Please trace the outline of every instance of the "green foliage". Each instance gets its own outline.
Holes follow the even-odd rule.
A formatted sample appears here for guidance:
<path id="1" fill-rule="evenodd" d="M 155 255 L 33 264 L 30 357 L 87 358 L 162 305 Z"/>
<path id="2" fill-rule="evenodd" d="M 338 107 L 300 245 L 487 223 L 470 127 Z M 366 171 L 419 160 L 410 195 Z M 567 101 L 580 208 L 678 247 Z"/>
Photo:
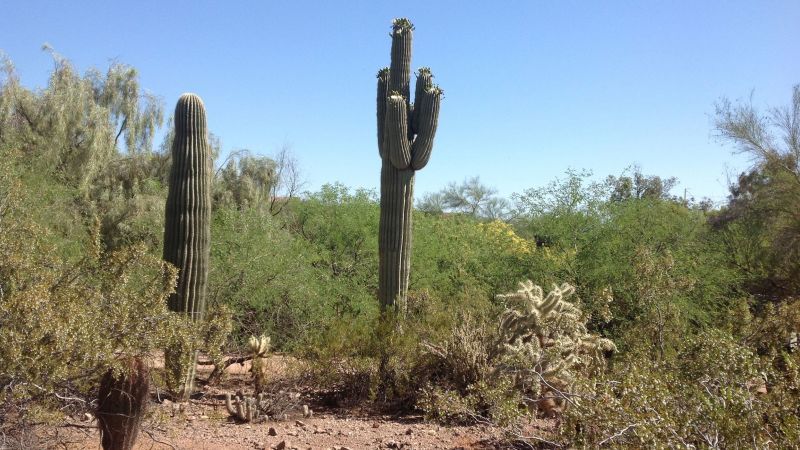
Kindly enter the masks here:
<path id="1" fill-rule="evenodd" d="M 124 358 L 132 356 L 149 357 L 152 351 L 173 341 L 180 333 L 180 320 L 166 309 L 166 298 L 173 289 L 174 272 L 140 245 L 109 252 L 100 245 L 97 227 L 82 249 L 83 257 L 76 261 L 65 260 L 51 243 L 50 230 L 30 221 L 27 194 L 11 171 L 7 160 L 1 166 L 0 182 L 3 208 L 0 214 L 0 352 L 0 381 L 3 409 L 26 404 L 32 399 L 54 400 L 53 392 L 85 396 L 109 366 L 121 371 Z"/>
<path id="2" fill-rule="evenodd" d="M 235 206 L 240 209 L 256 209 L 263 212 L 270 208 L 271 195 L 274 187 L 277 182 L 277 165 L 275 161 L 268 157 L 252 155 L 245 151 L 233 153 L 228 159 L 224 166 L 219 169 L 215 180 L 213 200 L 215 208 Z"/>
<path id="3" fill-rule="evenodd" d="M 245 345 L 249 336 L 263 333 L 273 337 L 273 345 L 279 349 L 291 349 L 321 326 L 316 321 L 326 320 L 328 302 L 323 295 L 323 280 L 313 264 L 314 253 L 307 243 L 297 238 L 276 219 L 255 210 L 241 210 L 234 208 L 220 208 L 212 213 L 212 239 L 211 247 L 208 296 L 211 304 L 228 305 L 233 315 L 233 328 L 232 339 L 234 344 Z"/>
<path id="4" fill-rule="evenodd" d="M 456 213 L 469 215 L 476 218 L 493 219 L 500 219 L 507 215 L 509 206 L 508 202 L 503 198 L 496 196 L 497 191 L 481 183 L 480 178 L 476 176 L 465 180 L 459 184 L 452 182 L 439 192 L 426 194 L 418 203 L 418 209 L 430 213 Z"/>
<path id="5" fill-rule="evenodd" d="M 470 425 L 478 423 L 494 424 L 503 427 L 511 426 L 526 416 L 525 410 L 519 406 L 524 403 L 522 395 L 518 390 L 514 389 L 510 380 L 502 379 L 490 383 L 483 380 L 469 386 L 465 396 L 454 390 L 449 390 L 436 386 L 428 386 L 422 389 L 417 405 L 425 412 L 425 419 L 447 424 L 465 424 Z"/>
<path id="6" fill-rule="evenodd" d="M 728 204 L 713 219 L 713 223 L 721 232 L 729 251 L 729 263 L 740 269 L 745 277 L 748 292 L 773 300 L 780 297 L 795 296 L 800 292 L 800 219 L 797 213 L 800 207 L 800 89 L 800 85 L 794 87 L 790 104 L 761 113 L 752 103 L 732 103 L 724 98 L 717 104 L 716 127 L 720 140 L 736 145 L 737 151 L 751 157 L 754 164 L 751 170 L 740 175 L 736 183 L 731 186 Z"/>
<path id="7" fill-rule="evenodd" d="M 94 178 L 105 170 L 106 165 L 117 156 L 117 144 L 124 144 L 123 150 L 130 156 L 151 152 L 153 134 L 163 121 L 163 111 L 160 102 L 152 95 L 140 92 L 136 70 L 121 64 L 112 64 L 105 75 L 94 69 L 90 70 L 83 76 L 78 75 L 69 61 L 46 47 L 53 57 L 55 68 L 45 89 L 39 92 L 32 92 L 22 87 L 9 60 L 4 60 L 5 80 L 0 86 L 0 141 L 18 148 L 41 171 L 54 173 L 61 180 L 85 192 Z M 124 142 L 118 142 L 124 136 Z"/>
<path id="8" fill-rule="evenodd" d="M 711 331 L 690 339 L 675 357 L 660 362 L 635 354 L 616 365 L 614 372 L 605 377 L 584 381 L 587 392 L 595 391 L 594 395 L 577 399 L 575 408 L 567 409 L 564 426 L 560 429 L 565 441 L 575 445 L 591 447 L 606 444 L 621 448 L 640 448 L 644 446 L 724 448 L 745 446 L 755 448 L 771 447 L 788 448 L 797 444 L 798 402 L 796 378 L 789 372 L 779 375 L 757 358 L 752 352 L 723 333 Z M 795 375 L 797 357 L 785 355 L 794 365 Z"/>
<path id="9" fill-rule="evenodd" d="M 680 320 L 665 319 L 673 325 L 688 324 L 701 328 L 724 322 L 726 311 L 738 296 L 738 273 L 724 262 L 727 258 L 722 241 L 707 224 L 705 213 L 676 201 L 648 197 L 611 200 L 615 185 L 588 182 L 588 173 L 568 172 L 568 178 L 541 189 L 527 191 L 516 200 L 521 216 L 517 222 L 523 236 L 531 236 L 560 259 L 560 263 L 552 265 L 551 271 L 579 287 L 579 295 L 585 299 L 585 310 L 591 315 L 590 328 L 603 331 L 624 349 L 628 347 L 628 336 L 637 341 L 637 333 L 628 331 L 653 320 L 652 314 L 669 314 Z M 668 347 L 678 344 L 673 341 L 664 344 Z M 675 329 L 678 335 L 687 329 Z"/>

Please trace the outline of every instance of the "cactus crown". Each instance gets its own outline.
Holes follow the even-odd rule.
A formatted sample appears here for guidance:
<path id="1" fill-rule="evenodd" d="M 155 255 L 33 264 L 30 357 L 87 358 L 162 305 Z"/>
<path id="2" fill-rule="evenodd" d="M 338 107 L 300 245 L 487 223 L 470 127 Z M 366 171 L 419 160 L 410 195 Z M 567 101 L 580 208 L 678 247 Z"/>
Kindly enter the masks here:
<path id="1" fill-rule="evenodd" d="M 393 32 L 397 32 L 412 31 L 414 30 L 414 26 L 409 19 L 405 18 L 397 18 L 392 21 Z"/>
<path id="2" fill-rule="evenodd" d="M 262 357 L 266 355 L 270 348 L 271 338 L 262 334 L 260 337 L 251 336 L 249 339 L 248 344 L 250 350 L 254 357 Z"/>

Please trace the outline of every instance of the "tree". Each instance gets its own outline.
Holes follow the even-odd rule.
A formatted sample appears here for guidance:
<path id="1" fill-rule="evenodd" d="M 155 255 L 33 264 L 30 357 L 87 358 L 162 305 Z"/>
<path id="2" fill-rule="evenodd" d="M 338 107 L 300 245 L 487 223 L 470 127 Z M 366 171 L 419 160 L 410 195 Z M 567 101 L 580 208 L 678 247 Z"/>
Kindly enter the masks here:
<path id="1" fill-rule="evenodd" d="M 305 184 L 302 178 L 298 161 L 294 156 L 289 145 L 284 144 L 273 159 L 275 162 L 275 180 L 272 185 L 270 192 L 270 199 L 269 210 L 272 215 L 278 215 L 290 201 L 296 197 Z"/>
<path id="2" fill-rule="evenodd" d="M 677 178 L 673 177 L 662 179 L 661 177 L 652 175 L 648 176 L 643 174 L 640 167 L 634 166 L 624 172 L 632 171 L 630 175 L 624 173 L 618 177 L 612 176 L 607 177 L 606 183 L 611 187 L 612 191 L 610 199 L 613 201 L 624 201 L 630 199 L 641 199 L 645 198 L 669 200 L 674 198 L 670 195 L 670 191 L 677 185 Z"/>
<path id="3" fill-rule="evenodd" d="M 419 209 L 426 212 L 437 213 L 445 212 L 463 214 L 477 218 L 486 219 L 502 219 L 508 214 L 509 204 L 505 199 L 496 196 L 497 190 L 481 183 L 478 176 L 463 180 L 460 184 L 452 182 L 439 192 L 426 194 L 417 205 Z"/>
<path id="4" fill-rule="evenodd" d="M 231 153 L 224 163 L 217 171 L 215 175 L 214 192 L 214 199 L 215 207 L 233 205 L 242 210 L 247 209 L 268 210 L 270 203 L 270 194 L 276 181 L 275 169 L 277 164 L 269 157 L 251 154 L 248 150 L 240 150 Z"/>
<path id="5" fill-rule="evenodd" d="M 753 293 L 772 300 L 800 293 L 800 84 L 793 87 L 793 93 L 790 105 L 772 108 L 764 112 L 758 110 L 751 101 L 734 103 L 724 98 L 717 103 L 715 127 L 718 137 L 722 142 L 735 144 L 736 152 L 750 156 L 753 165 L 748 172 L 740 174 L 735 184 L 731 184 L 728 204 L 712 220 L 712 224 L 722 231 L 728 243 L 731 263 L 747 274 L 749 290 Z"/>
<path id="6" fill-rule="evenodd" d="M 113 63 L 104 75 L 96 69 L 91 69 L 81 77 L 69 61 L 46 45 L 42 48 L 54 58 L 54 68 L 46 88 L 38 93 L 23 88 L 8 57 L 3 60 L 4 80 L 0 87 L 0 142 L 17 144 L 26 155 L 43 169 L 86 191 L 91 181 L 106 168 L 109 163 L 121 155 L 133 156 L 151 152 L 154 133 L 163 121 L 163 107 L 159 99 L 148 93 L 140 93 L 137 70 L 124 64 Z"/>

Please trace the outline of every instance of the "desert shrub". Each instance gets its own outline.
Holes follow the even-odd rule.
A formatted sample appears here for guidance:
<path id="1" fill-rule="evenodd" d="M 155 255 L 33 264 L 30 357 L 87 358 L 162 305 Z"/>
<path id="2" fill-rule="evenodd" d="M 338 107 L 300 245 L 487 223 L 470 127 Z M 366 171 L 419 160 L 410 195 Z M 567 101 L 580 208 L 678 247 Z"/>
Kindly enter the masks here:
<path id="1" fill-rule="evenodd" d="M 753 448 L 785 447 L 797 444 L 797 416 L 798 406 L 796 368 L 797 356 L 784 354 L 794 366 L 794 372 L 777 373 L 750 349 L 720 331 L 709 331 L 688 340 L 676 357 L 663 360 L 653 360 L 644 353 L 629 353 L 611 374 L 592 380 L 584 379 L 582 390 L 590 394 L 575 400 L 575 407 L 566 411 L 564 423 L 560 430 L 566 442 L 590 447 L 606 445 L 629 448 L 641 448 L 655 445 L 661 447 L 737 448 L 743 446 Z"/>
<path id="2" fill-rule="evenodd" d="M 484 380 L 471 384 L 463 394 L 459 392 L 431 384 L 422 388 L 416 405 L 425 412 L 426 419 L 448 424 L 470 424 L 480 423 L 507 426 L 515 424 L 529 412 L 519 406 L 525 402 L 521 392 L 515 389 L 509 379 L 501 379 L 490 383 Z"/>
<path id="3" fill-rule="evenodd" d="M 256 210 L 241 210 L 234 208 L 218 208 L 212 215 L 211 257 L 209 275 L 209 298 L 211 302 L 227 306 L 233 315 L 233 327 L 228 349 L 243 348 L 251 335 L 267 334 L 273 338 L 273 346 L 280 350 L 292 348 L 317 329 L 320 323 L 328 314 L 330 301 L 323 294 L 322 277 L 313 264 L 314 253 L 305 242 L 295 237 L 270 215 Z"/>
<path id="4" fill-rule="evenodd" d="M 0 421 L 12 416 L 19 419 L 17 425 L 23 424 L 30 413 L 56 406 L 66 411 L 89 407 L 87 401 L 102 375 L 110 369 L 117 372 L 124 370 L 126 361 L 133 357 L 148 358 L 156 350 L 178 343 L 194 342 L 197 348 L 208 348 L 207 344 L 198 345 L 198 341 L 219 341 L 218 335 L 226 330 L 214 320 L 197 324 L 167 310 L 166 297 L 174 288 L 176 271 L 148 252 L 144 244 L 129 246 L 113 251 L 106 250 L 101 243 L 98 224 L 91 228 L 78 260 L 66 259 L 55 245 L 49 229 L 33 222 L 28 215 L 28 194 L 6 160 L 0 166 L 0 409 Z"/>

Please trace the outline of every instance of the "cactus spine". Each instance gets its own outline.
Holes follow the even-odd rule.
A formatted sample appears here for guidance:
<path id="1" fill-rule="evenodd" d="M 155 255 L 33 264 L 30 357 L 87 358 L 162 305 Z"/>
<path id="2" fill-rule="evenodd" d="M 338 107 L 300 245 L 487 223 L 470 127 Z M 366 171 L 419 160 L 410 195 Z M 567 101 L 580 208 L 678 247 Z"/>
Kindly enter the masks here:
<path id="1" fill-rule="evenodd" d="M 439 108 L 442 92 L 432 81 L 433 76 L 429 68 L 421 68 L 417 73 L 414 104 L 410 104 L 410 72 L 413 25 L 405 18 L 393 20 L 391 56 L 391 66 L 378 71 L 377 96 L 377 122 L 379 154 L 382 160 L 381 181 L 381 210 L 379 232 L 379 297 L 382 308 L 393 307 L 402 309 L 405 304 L 409 277 L 412 230 L 413 188 L 415 171 L 424 168 L 430 157 L 438 120 Z"/>
<path id="2" fill-rule="evenodd" d="M 181 96 L 176 106 L 174 118 L 175 132 L 172 148 L 172 163 L 169 180 L 169 188 L 165 211 L 165 226 L 163 259 L 179 268 L 176 291 L 167 299 L 170 310 L 187 314 L 193 320 L 200 320 L 204 313 L 207 281 L 210 237 L 211 187 L 211 161 L 207 133 L 205 108 L 201 99 L 196 95 L 187 93 Z M 197 350 L 191 350 L 192 355 L 188 357 L 180 350 L 168 349 L 166 356 L 167 365 L 178 386 L 176 390 L 179 397 L 185 400 L 192 393 Z"/>

